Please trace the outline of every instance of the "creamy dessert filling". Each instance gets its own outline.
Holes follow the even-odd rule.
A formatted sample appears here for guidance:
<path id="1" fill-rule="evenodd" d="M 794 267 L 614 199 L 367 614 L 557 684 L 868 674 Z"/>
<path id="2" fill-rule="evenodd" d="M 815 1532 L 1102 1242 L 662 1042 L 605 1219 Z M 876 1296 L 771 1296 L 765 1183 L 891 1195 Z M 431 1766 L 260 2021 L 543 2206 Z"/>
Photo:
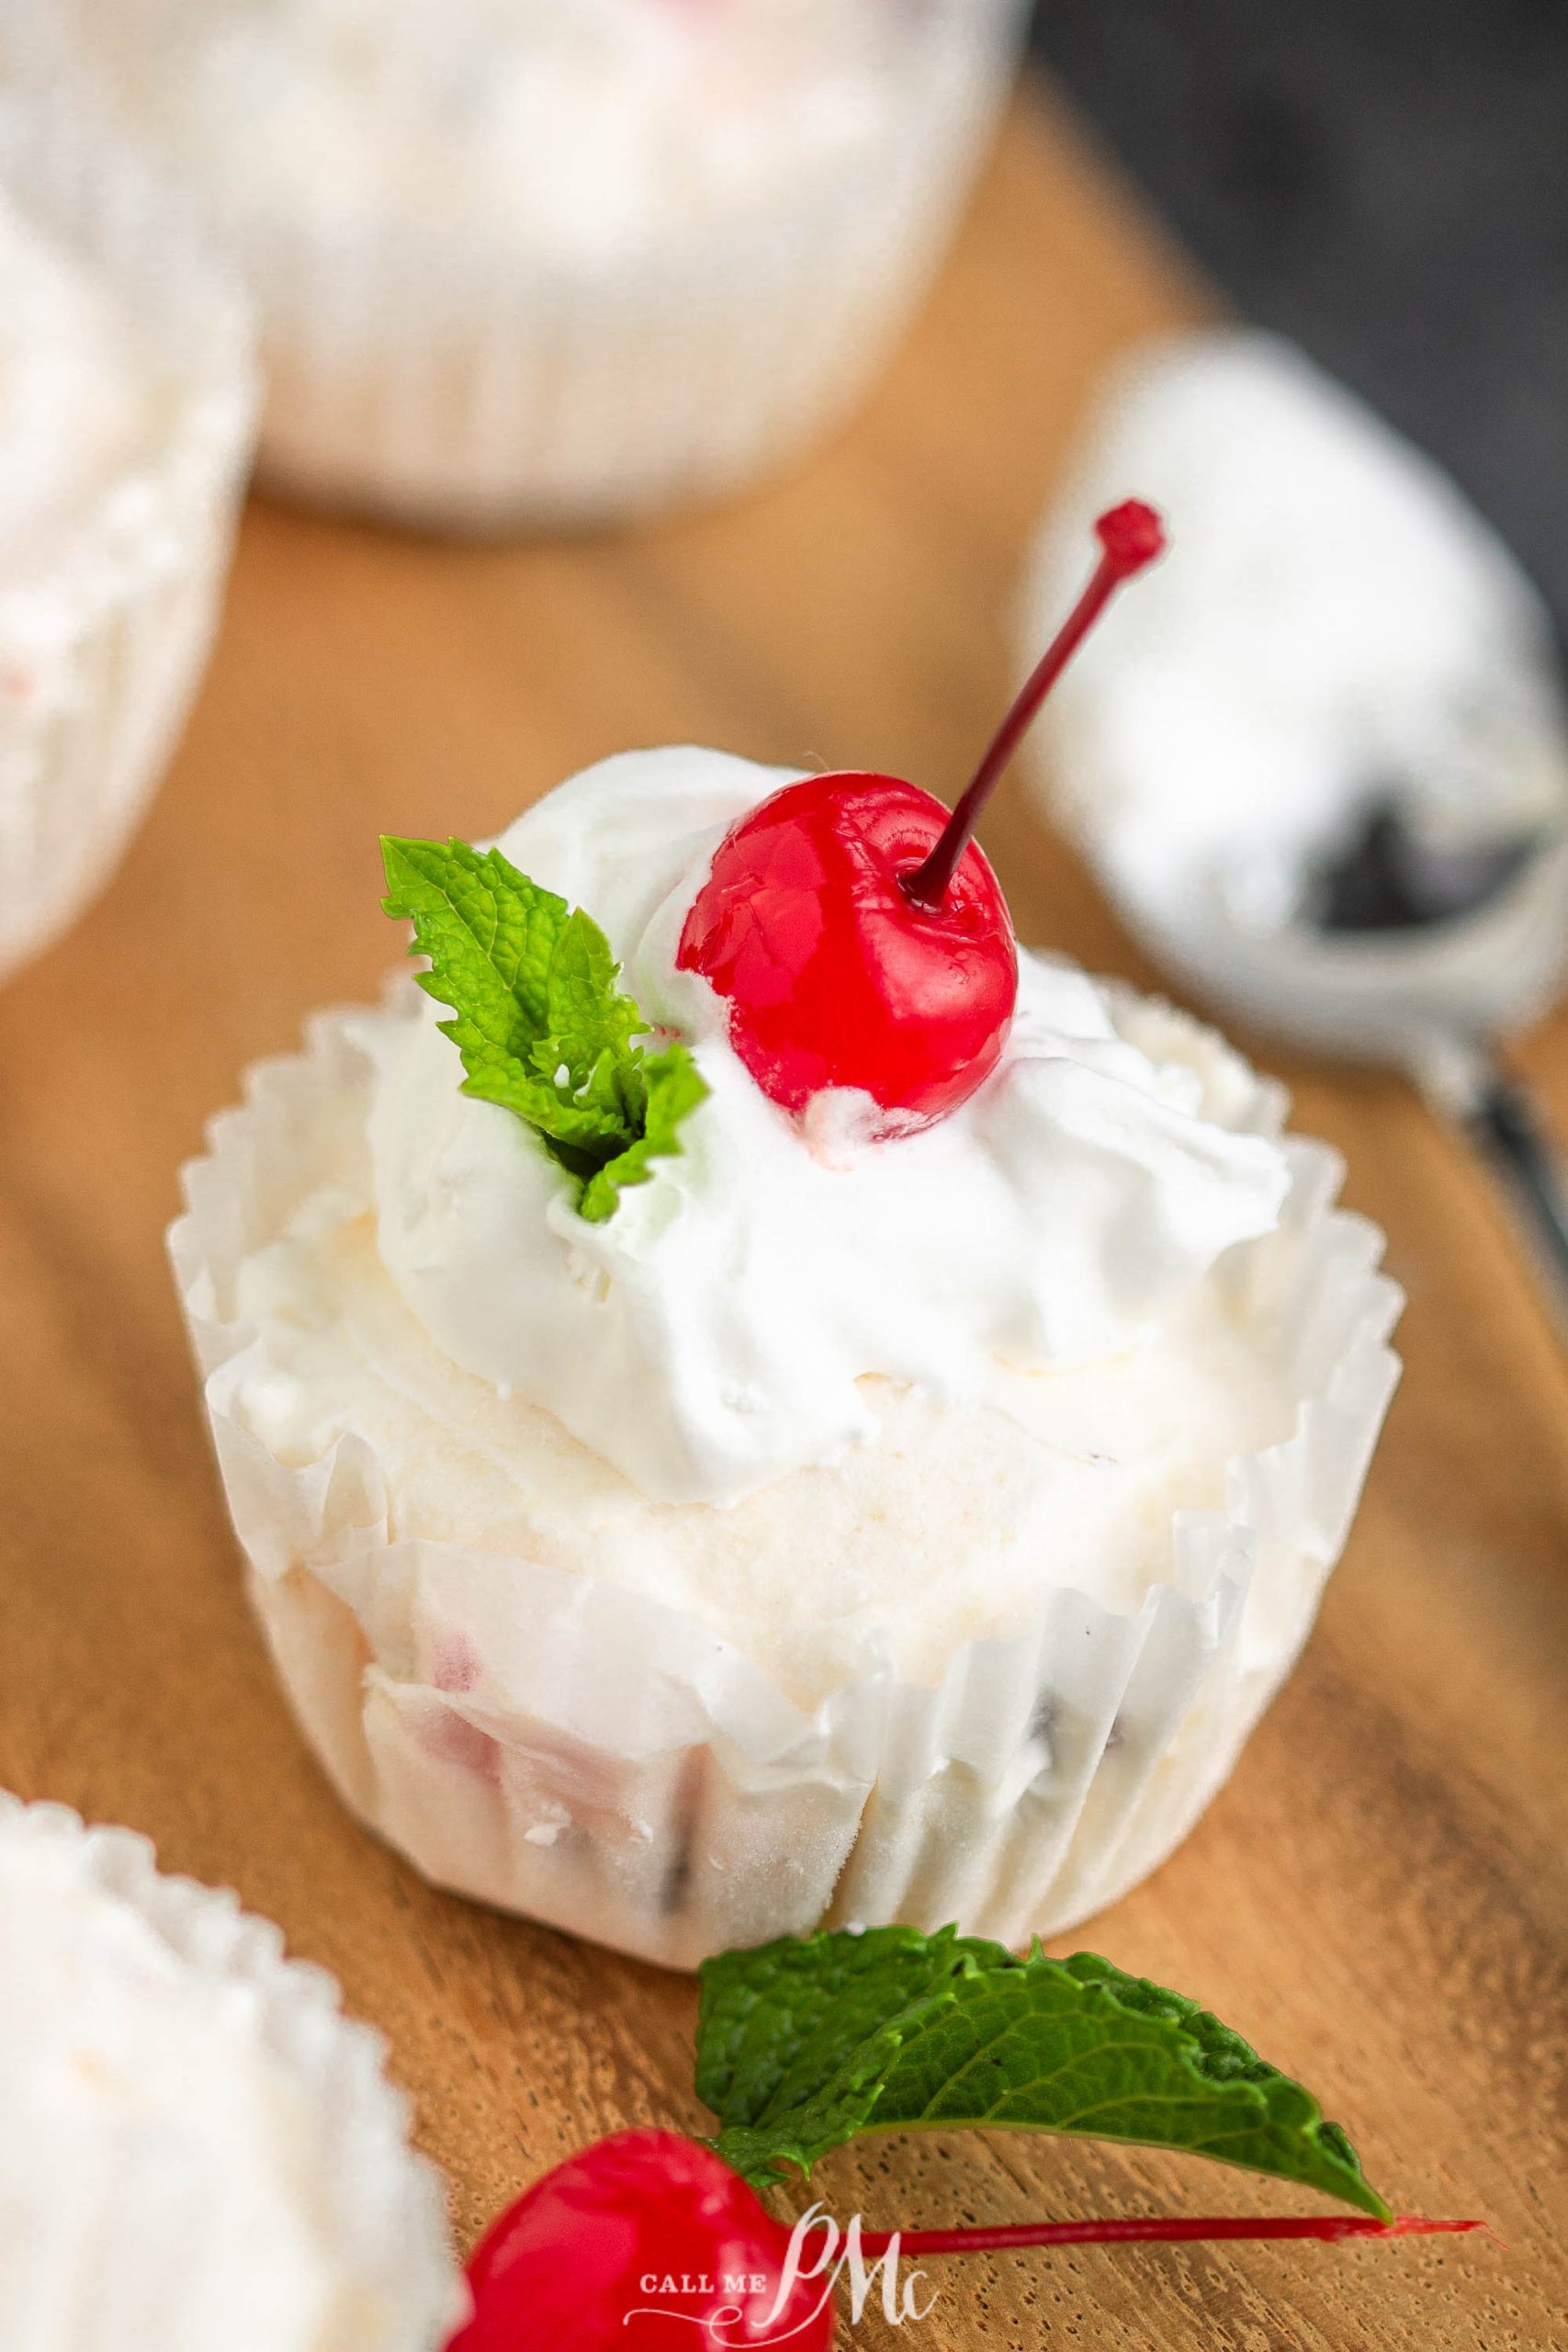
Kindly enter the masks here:
<path id="1" fill-rule="evenodd" d="M 1289 1436 L 1297 1406 L 1280 1372 L 1210 1290 L 1187 1301 L 1154 1340 L 1090 1364 L 1030 1373 L 998 1365 L 987 1396 L 946 1402 L 926 1388 L 865 1376 L 856 1393 L 874 1433 L 833 1460 L 791 1471 L 731 1505 L 657 1503 L 569 1432 L 551 1411 L 466 1374 L 436 1347 L 394 1294 L 376 1250 L 371 1214 L 317 1197 L 286 1236 L 245 1263 L 236 1304 L 262 1335 L 234 1393 L 234 1415 L 277 1461 L 302 1468 L 351 1432 L 370 1445 L 381 1468 L 392 1541 L 420 1538 L 592 1576 L 688 1614 L 753 1657 L 802 1709 L 885 1663 L 906 1680 L 937 1682 L 964 1642 L 1018 1630 L 1052 1585 L 1075 1587 L 1109 1608 L 1134 1611 L 1152 1584 L 1170 1573 L 1172 1512 L 1224 1507 L 1228 1461 Z"/>
<path id="2" fill-rule="evenodd" d="M 276 2044 L 259 1981 L 195 1959 L 91 1860 L 94 1837 L 57 1830 L 54 1808 L 29 1809 L 0 1803 L 0 2063 L 6 2085 L 6 2130 L 0 2136 L 0 2303 L 8 2344 L 197 2352 L 344 2352 L 432 2345 L 429 2291 L 411 2253 L 409 2313 L 400 2316 L 345 2234 L 342 2208 L 355 2198 L 337 2177 L 343 2152 L 319 2098 Z M 217 1912 L 219 1899 L 191 1888 L 191 1897 Z"/>
<path id="3" fill-rule="evenodd" d="M 403 212 L 412 221 L 486 220 L 498 235 L 579 263 L 615 256 L 717 210 L 743 209 L 796 174 L 831 168 L 876 136 L 886 119 L 887 90 L 931 12 L 921 0 L 292 0 L 286 6 L 231 5 L 215 10 L 166 0 L 128 37 L 127 20 L 98 10 L 120 85 L 169 147 L 228 200 L 292 213 L 306 198 L 323 230 Z M 169 74 L 145 36 L 149 22 L 179 42 L 180 71 Z"/>
<path id="4" fill-rule="evenodd" d="M 168 400 L 160 384 L 161 370 L 126 301 L 38 226 L 0 188 L 0 594 L 50 562 L 85 514 L 152 449 Z"/>

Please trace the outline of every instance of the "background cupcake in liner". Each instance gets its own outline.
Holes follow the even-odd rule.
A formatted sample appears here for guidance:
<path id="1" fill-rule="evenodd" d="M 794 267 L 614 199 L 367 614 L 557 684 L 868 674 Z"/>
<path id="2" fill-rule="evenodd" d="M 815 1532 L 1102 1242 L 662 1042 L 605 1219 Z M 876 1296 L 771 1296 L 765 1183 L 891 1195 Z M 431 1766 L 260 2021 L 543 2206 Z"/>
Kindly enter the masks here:
<path id="1" fill-rule="evenodd" d="M 0 977 L 60 933 L 107 879 L 156 784 L 201 673 L 219 615 L 237 507 L 248 466 L 256 395 L 243 302 L 129 160 L 49 102 L 24 102 L 12 91 L 0 96 L 0 410 L 6 443 L 0 501 L 13 505 L 0 539 Z"/>
<path id="2" fill-rule="evenodd" d="M 731 491 L 781 463 L 846 413 L 877 370 L 929 279 L 977 164 L 1022 39 L 1021 0 L 548 0 L 547 6 L 325 0 L 287 11 L 178 0 L 73 0 L 69 72 L 199 200 L 248 279 L 260 311 L 267 385 L 261 461 L 270 482 L 305 496 L 436 526 L 481 529 L 592 521 Z M 58 28 L 33 44 L 60 57 Z"/>
<path id="3" fill-rule="evenodd" d="M 6 2047 L 6 2127 L 0 2138 L 0 2296 L 8 2340 L 33 2352 L 84 2352 L 134 2344 L 176 2352 L 311 2352 L 329 2342 L 362 2352 L 436 2352 L 465 2310 L 434 2171 L 408 2145 L 408 2103 L 385 2079 L 379 2038 L 342 2016 L 336 1984 L 322 1970 L 284 1959 L 278 1929 L 240 1911 L 235 1896 L 158 1872 L 149 1842 L 121 1828 L 89 1827 L 57 1804 L 25 1805 L 0 1792 L 0 2040 Z"/>
<path id="4" fill-rule="evenodd" d="M 1091 1595 L 1030 1552 L 998 1636 L 954 1640 L 910 1667 L 904 1611 L 872 1618 L 836 1651 L 834 1626 L 808 1626 L 801 1653 L 747 1639 L 744 1604 L 724 1616 L 629 1587 L 625 1570 L 589 1575 L 519 1549 L 487 1476 L 514 1440 L 516 1404 L 418 1333 L 379 1257 L 372 1150 L 384 1057 L 431 1009 L 409 989 L 379 1013 L 322 1015 L 303 1055 L 262 1065 L 193 1168 L 171 1246 L 231 1512 L 250 1564 L 252 1593 L 300 1720 L 345 1802 L 436 1882 L 671 1965 L 823 1922 L 962 1924 L 1010 1942 L 1064 1928 L 1118 1897 L 1172 1850 L 1226 1776 L 1248 1731 L 1292 1663 L 1345 1537 L 1397 1368 L 1385 1343 L 1400 1298 L 1376 1270 L 1382 1237 L 1334 1205 L 1339 1163 L 1321 1145 L 1284 1140 L 1278 1224 L 1226 1249 L 1207 1277 L 1280 1407 L 1280 1439 L 1227 1463 L 1223 1509 L 1180 1510 L 1149 1530 L 1137 1575 Z M 1283 1099 L 1197 1025 L 1156 1004 L 1066 977 L 1107 1023 L 1104 1054 L 1198 1074 L 1212 1133 L 1274 1137 Z M 621 844 L 652 789 L 754 798 L 767 774 L 700 752 L 604 763 L 525 819 L 531 865 L 550 837 Z M 317 1274 L 344 1238 L 370 1269 L 350 1308 L 394 1420 L 334 1406 L 323 1422 L 295 1425 L 274 1340 L 344 1314 Z M 461 1441 L 423 1522 L 394 1422 L 404 1412 Z M 709 1506 L 656 1500 L 560 1431 L 572 1477 L 614 1481 L 667 1534 Z M 658 1389 L 621 1362 L 633 1445 L 659 1418 Z M 798 1481 L 764 1489 L 810 1527 L 813 1492 Z M 664 1214 L 651 1183 L 634 1197 L 651 1231 Z M 636 841 L 605 854 L 641 874 L 649 861 Z M 1122 1207 L 1142 1198 L 1134 1180 L 1105 1228 L 1130 1242 Z M 456 1220 L 485 1224 L 471 1190 Z M 725 1235 L 694 1235 L 725 1261 Z M 694 1048 L 718 1085 L 711 1039 Z M 494 1259 L 497 1289 L 516 1271 Z"/>

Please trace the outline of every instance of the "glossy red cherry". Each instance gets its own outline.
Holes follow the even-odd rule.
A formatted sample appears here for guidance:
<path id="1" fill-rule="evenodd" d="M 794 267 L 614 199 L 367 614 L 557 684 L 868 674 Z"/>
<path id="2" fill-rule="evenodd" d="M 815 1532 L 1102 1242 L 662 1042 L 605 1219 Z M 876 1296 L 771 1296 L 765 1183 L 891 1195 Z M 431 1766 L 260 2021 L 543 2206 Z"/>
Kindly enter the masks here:
<path id="1" fill-rule="evenodd" d="M 1101 558 L 1084 594 L 1013 705 L 965 792 L 951 814 L 933 796 L 897 778 L 867 773 L 832 773 L 782 788 L 744 817 L 722 841 L 683 928 L 677 960 L 728 999 L 730 1039 L 739 1057 L 770 1099 L 796 1114 L 826 1088 L 857 1089 L 873 1098 L 887 1134 L 925 1126 L 959 1106 L 985 1080 L 999 1057 L 1017 997 L 1017 947 L 1004 897 L 972 834 L 981 810 L 1052 684 L 1118 585 L 1161 552 L 1164 531 L 1155 510 L 1131 500 L 1099 518 Z"/>
<path id="2" fill-rule="evenodd" d="M 889 775 L 840 774 L 808 778 L 770 796 L 728 833 L 684 924 L 678 962 L 701 972 L 730 1004 L 730 1035 L 737 1053 L 770 1099 L 795 1113 L 827 1087 L 862 1089 L 895 1125 L 926 1124 L 957 1106 L 983 1080 L 998 1057 L 1017 994 L 1017 956 L 1006 903 L 984 853 L 968 843 L 943 901 L 934 910 L 912 905 L 900 886 L 939 842 L 950 812 L 930 794 Z"/>
<path id="3" fill-rule="evenodd" d="M 629 2130 L 602 2141 L 547 2174 L 505 2211 L 479 2242 L 467 2267 L 475 2315 L 453 2340 L 448 2352 L 694 2352 L 786 2341 L 792 2352 L 829 2352 L 834 2311 L 826 2280 L 796 2279 L 782 2312 L 773 2312 L 791 2232 L 768 2214 L 750 2188 L 711 2151 L 673 2132 Z"/>

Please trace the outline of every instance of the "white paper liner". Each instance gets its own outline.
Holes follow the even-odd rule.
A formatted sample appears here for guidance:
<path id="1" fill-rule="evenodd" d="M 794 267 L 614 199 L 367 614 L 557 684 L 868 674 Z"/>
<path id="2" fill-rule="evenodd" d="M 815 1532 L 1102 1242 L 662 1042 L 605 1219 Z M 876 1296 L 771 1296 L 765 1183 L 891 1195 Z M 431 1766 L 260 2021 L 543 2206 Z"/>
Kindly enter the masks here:
<path id="1" fill-rule="evenodd" d="M 128 299 L 169 383 L 164 417 L 143 458 L 90 502 L 47 569 L 19 578 L 0 566 L 0 978 L 59 934 L 107 879 L 145 807 L 183 722 L 216 626 L 254 427 L 256 390 L 244 307 L 236 288 L 206 260 L 141 175 L 54 105 L 0 98 L 0 183 L 14 188 L 22 209 Z"/>
<path id="2" fill-rule="evenodd" d="M 119 1826 L 85 1826 L 76 1814 L 56 1804 L 26 1804 L 0 1791 L 0 1826 L 71 1851 L 82 1881 L 135 1909 L 178 1958 L 210 1977 L 249 1989 L 259 2045 L 310 2100 L 321 2131 L 325 2158 L 321 2174 L 333 2203 L 327 2227 L 355 2325 L 342 2340 L 355 2352 L 439 2352 L 468 2306 L 450 2247 L 440 2177 L 409 2144 L 410 2104 L 384 2074 L 385 2047 L 378 2034 L 342 2015 L 339 1986 L 321 1967 L 285 1959 L 281 1931 L 270 1922 L 242 1911 L 235 1894 L 159 1871 L 150 1841 Z M 171 2337 L 176 2333 L 180 2271 L 189 2251 L 151 2233 L 116 2235 L 117 2301 L 121 2311 L 167 2311 Z M 51 2296 L 42 2295 L 29 2315 L 26 2352 L 80 2352 L 84 2339 L 71 2314 Z M 38 2260 L 78 2268 L 92 2258 L 73 2233 L 81 2216 L 68 2211 Z"/>
<path id="3" fill-rule="evenodd" d="M 234 1524 L 251 1565 L 250 1589 L 301 1723 L 346 1804 L 437 1883 L 671 1966 L 823 1923 L 960 1923 L 1011 1944 L 1063 1929 L 1116 1899 L 1171 1852 L 1228 1774 L 1247 1734 L 1292 1664 L 1344 1541 L 1398 1367 L 1385 1341 L 1402 1297 L 1376 1270 L 1382 1237 L 1365 1220 L 1332 1208 L 1342 1170 L 1325 1146 L 1290 1139 L 1292 1186 L 1278 1232 L 1230 1252 L 1223 1275 L 1301 1405 L 1290 1440 L 1228 1465 L 1226 1510 L 1176 1515 L 1169 1576 L 1130 1614 L 1067 1589 L 1046 1593 L 1027 1632 L 967 1645 L 935 1688 L 874 1668 L 806 1714 L 746 1655 L 686 1615 L 595 1578 L 457 1544 L 397 1538 L 374 1452 L 352 1431 L 307 1464 L 279 1462 L 240 1422 L 231 1400 L 254 1362 L 255 1332 L 233 1314 L 239 1262 L 278 1234 L 297 1204 L 362 1152 L 368 1066 L 344 1012 L 314 1022 L 304 1055 L 258 1065 L 244 1105 L 212 1123 L 209 1156 L 191 1164 L 170 1245 Z M 1259 1084 L 1245 1124 L 1269 1126 L 1279 1091 Z M 444 1659 L 478 1657 L 479 1677 L 456 1690 Z"/>
<path id="4" fill-rule="evenodd" d="M 908 34 L 908 61 L 889 72 L 886 119 L 841 164 L 815 163 L 784 180 L 766 206 L 713 218 L 616 262 L 557 264 L 479 220 L 455 232 L 399 219 L 339 229 L 298 212 L 268 216 L 201 189 L 216 234 L 243 270 L 261 315 L 267 391 L 260 455 L 268 484 L 320 502 L 439 528 L 482 531 L 600 521 L 728 492 L 778 465 L 848 413 L 885 360 L 934 271 L 992 127 L 1022 40 L 1022 0 L 931 0 L 929 21 Z"/>

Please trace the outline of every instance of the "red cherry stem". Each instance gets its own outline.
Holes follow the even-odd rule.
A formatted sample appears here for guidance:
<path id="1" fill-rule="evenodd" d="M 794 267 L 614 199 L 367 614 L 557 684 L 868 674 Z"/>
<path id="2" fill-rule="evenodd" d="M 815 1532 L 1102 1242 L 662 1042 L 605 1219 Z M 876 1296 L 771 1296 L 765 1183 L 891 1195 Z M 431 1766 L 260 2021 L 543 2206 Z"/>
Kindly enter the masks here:
<path id="1" fill-rule="evenodd" d="M 1077 2221 L 895 2233 L 862 2233 L 861 2245 L 865 2256 L 874 2259 L 889 2251 L 896 2235 L 902 2258 L 1086 2244 L 1303 2239 L 1333 2242 L 1359 2238 L 1382 2239 L 1488 2231 L 1483 2221 L 1399 2216 L 1385 2223 L 1364 2216 L 1328 2215 L 1299 2217 L 1160 2217 Z"/>
<path id="2" fill-rule="evenodd" d="M 1100 515 L 1094 526 L 1103 552 L 1089 584 L 1013 703 L 932 850 L 918 868 L 899 878 L 907 898 L 925 909 L 935 909 L 942 900 L 987 800 L 1053 685 L 1120 585 L 1155 560 L 1166 546 L 1163 523 L 1154 507 L 1131 499 Z"/>

